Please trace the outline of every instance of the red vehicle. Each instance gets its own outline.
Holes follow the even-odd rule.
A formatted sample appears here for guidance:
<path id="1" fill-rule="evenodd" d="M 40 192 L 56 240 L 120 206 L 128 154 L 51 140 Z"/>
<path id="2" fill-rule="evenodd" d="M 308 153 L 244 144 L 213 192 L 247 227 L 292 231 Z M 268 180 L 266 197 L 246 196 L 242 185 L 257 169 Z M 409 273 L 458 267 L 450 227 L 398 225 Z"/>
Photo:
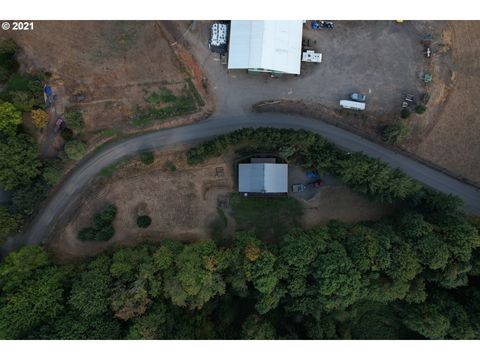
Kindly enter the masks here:
<path id="1" fill-rule="evenodd" d="M 319 188 L 324 185 L 324 181 L 321 179 L 319 179 L 314 182 L 310 184 L 315 188 Z"/>
<path id="2" fill-rule="evenodd" d="M 56 120 L 55 125 L 55 127 L 54 132 L 56 133 L 65 128 L 66 126 L 63 116 L 61 116 Z"/>

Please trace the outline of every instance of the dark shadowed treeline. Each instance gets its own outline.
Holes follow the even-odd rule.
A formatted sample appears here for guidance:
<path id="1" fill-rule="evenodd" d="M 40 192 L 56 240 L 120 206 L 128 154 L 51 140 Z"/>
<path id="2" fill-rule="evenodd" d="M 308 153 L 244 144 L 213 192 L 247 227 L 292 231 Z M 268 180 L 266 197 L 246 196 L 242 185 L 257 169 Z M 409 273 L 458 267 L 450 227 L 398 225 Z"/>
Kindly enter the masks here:
<path id="1" fill-rule="evenodd" d="M 266 245 L 249 232 L 237 233 L 231 245 L 220 245 L 210 241 L 188 244 L 167 240 L 158 245 L 143 245 L 130 248 L 121 248 L 78 264 L 56 265 L 41 247 L 26 247 L 8 256 L 0 266 L 0 339 L 291 339 L 401 339 L 405 338 L 460 339 L 480 338 L 480 291 L 477 277 L 480 273 L 479 224 L 458 211 L 455 199 L 434 192 L 425 192 L 409 202 L 409 207 L 393 217 L 376 222 L 352 225 L 335 222 L 310 230 L 293 229 L 275 243 Z"/>
<path id="2" fill-rule="evenodd" d="M 405 199 L 420 191 L 421 185 L 398 169 L 393 169 L 378 159 L 374 159 L 360 153 L 350 154 L 340 150 L 321 136 L 304 130 L 264 128 L 245 128 L 216 138 L 190 149 L 187 154 L 187 161 L 192 165 L 201 163 L 209 158 L 221 156 L 228 148 L 249 148 L 253 151 L 260 152 L 277 152 L 281 156 L 308 169 L 313 169 L 321 173 L 327 172 L 336 176 L 355 190 L 366 195 L 373 200 L 389 203 Z"/>

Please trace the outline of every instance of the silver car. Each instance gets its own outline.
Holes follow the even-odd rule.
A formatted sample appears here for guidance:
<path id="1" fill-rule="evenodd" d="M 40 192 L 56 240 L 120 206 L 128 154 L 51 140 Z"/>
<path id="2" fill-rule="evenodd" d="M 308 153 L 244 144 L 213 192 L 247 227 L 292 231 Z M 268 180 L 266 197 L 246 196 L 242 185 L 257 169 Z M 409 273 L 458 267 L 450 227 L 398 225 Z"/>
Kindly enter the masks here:
<path id="1" fill-rule="evenodd" d="M 365 102 L 366 98 L 366 96 L 360 93 L 353 93 L 351 94 L 350 95 L 350 99 L 354 101 L 361 102 Z"/>

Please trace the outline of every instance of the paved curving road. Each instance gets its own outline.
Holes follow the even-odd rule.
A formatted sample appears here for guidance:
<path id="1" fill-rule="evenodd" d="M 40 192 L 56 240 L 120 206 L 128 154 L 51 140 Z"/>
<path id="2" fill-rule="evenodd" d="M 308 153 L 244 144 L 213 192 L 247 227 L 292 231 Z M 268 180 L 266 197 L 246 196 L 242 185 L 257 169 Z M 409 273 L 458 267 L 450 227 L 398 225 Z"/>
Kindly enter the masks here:
<path id="1" fill-rule="evenodd" d="M 340 147 L 353 152 L 360 151 L 372 157 L 379 158 L 394 167 L 400 168 L 407 174 L 428 186 L 443 192 L 456 195 L 464 200 L 466 212 L 480 213 L 480 193 L 476 188 L 459 181 L 403 155 L 399 154 L 349 132 L 320 121 L 301 117 L 276 114 L 251 114 L 243 117 L 213 117 L 206 121 L 191 125 L 149 133 L 126 139 L 109 146 L 102 151 L 91 155 L 85 159 L 70 173 L 61 186 L 42 211 L 34 220 L 24 235 L 9 239 L 0 252 L 2 256 L 23 245 L 42 243 L 55 223 L 62 215 L 71 211 L 84 190 L 91 182 L 99 171 L 105 167 L 123 158 L 145 150 L 160 149 L 179 144 L 193 144 L 221 134 L 245 127 L 266 127 L 304 129 L 320 134 Z"/>

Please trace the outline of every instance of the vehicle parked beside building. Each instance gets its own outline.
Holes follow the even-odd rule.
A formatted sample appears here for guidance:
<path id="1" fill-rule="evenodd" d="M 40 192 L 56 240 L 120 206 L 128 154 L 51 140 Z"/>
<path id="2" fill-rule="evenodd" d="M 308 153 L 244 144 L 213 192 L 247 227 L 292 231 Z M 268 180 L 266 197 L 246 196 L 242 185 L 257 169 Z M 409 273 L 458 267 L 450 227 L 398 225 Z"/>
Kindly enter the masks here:
<path id="1" fill-rule="evenodd" d="M 364 102 L 360 102 L 348 100 L 340 100 L 339 104 L 341 108 L 347 109 L 361 111 L 365 110 L 365 104 Z"/>

